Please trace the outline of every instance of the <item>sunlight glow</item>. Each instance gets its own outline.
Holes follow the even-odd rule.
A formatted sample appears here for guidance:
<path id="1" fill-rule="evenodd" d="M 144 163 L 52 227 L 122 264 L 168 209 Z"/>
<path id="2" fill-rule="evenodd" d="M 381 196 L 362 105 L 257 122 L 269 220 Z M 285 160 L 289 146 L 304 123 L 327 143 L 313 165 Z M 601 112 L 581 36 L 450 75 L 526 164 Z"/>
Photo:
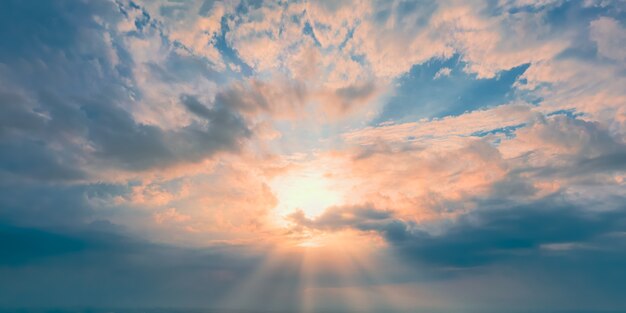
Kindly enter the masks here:
<path id="1" fill-rule="evenodd" d="M 271 185 L 277 196 L 279 203 L 276 212 L 280 219 L 298 210 L 302 210 L 308 218 L 313 218 L 318 216 L 328 207 L 341 204 L 344 200 L 343 193 L 339 187 L 339 184 L 335 182 L 330 178 L 325 169 L 313 166 L 308 166 L 302 169 L 293 171 L 284 176 L 280 176 L 273 181 Z"/>

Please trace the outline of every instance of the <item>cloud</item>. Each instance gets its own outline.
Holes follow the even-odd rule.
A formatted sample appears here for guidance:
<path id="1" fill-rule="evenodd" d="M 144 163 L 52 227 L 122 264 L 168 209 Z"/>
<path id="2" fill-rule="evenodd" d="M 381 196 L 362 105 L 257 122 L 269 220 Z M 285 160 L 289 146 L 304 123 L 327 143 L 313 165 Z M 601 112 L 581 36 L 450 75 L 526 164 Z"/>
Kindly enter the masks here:
<path id="1" fill-rule="evenodd" d="M 332 118 L 337 118 L 349 115 L 356 111 L 363 110 L 363 106 L 366 105 L 374 99 L 381 89 L 373 81 L 368 82 L 351 85 L 334 90 L 327 90 L 321 91 L 318 97 L 322 103 L 323 112 Z"/>
<path id="2" fill-rule="evenodd" d="M 360 139 L 353 148 L 335 152 L 329 156 L 341 164 L 332 174 L 351 182 L 350 195 L 346 197 L 346 203 L 369 203 L 368 207 L 393 211 L 392 218 L 407 225 L 426 224 L 438 225 L 481 210 L 482 204 L 505 199 L 519 205 L 535 202 L 548 197 L 560 196 L 569 204 L 594 211 L 603 209 L 621 210 L 614 197 L 625 196 L 621 189 L 623 172 L 621 159 L 625 148 L 624 141 L 600 124 L 564 114 L 546 116 L 531 114 L 527 110 L 509 111 L 513 107 L 502 108 L 508 118 L 515 112 L 524 117 L 521 126 L 509 129 L 510 133 L 476 134 L 472 126 L 462 124 L 465 119 L 455 118 L 425 122 L 381 126 L 362 131 L 370 137 Z M 347 219 L 339 209 L 331 207 L 323 216 L 332 216 L 340 227 L 362 229 L 363 221 Z M 292 219 L 298 224 L 310 227 L 323 227 L 333 223 L 306 219 L 293 214 Z M 480 112 L 483 122 L 490 123 L 485 114 L 495 113 L 489 110 Z M 421 127 L 427 127 L 422 135 L 419 131 Z M 467 133 L 456 133 L 457 127 Z"/>
<path id="3" fill-rule="evenodd" d="M 542 309 L 623 309 L 624 253 L 626 158 L 626 60 L 623 52 L 625 7 L 620 1 L 480 1 L 470 5 L 453 1 L 320 1 L 298 2 L 252 1 L 51 1 L 37 4 L 10 0 L 0 3 L 0 278 L 0 306 L 91 307 L 110 305 L 141 307 L 155 306 L 300 311 L 366 309 L 377 311 L 453 310 L 475 312 Z"/>
<path id="4" fill-rule="evenodd" d="M 65 155 L 63 151 L 47 147 L 44 142 L 33 140 L 13 140 L 1 143 L 0 147 L 4 152 L 2 157 L 0 157 L 0 170 L 7 178 L 35 180 L 42 181 L 70 181 L 84 179 L 88 175 L 82 170 L 74 166 L 81 161 L 79 156 Z"/>
<path id="5" fill-rule="evenodd" d="M 495 210 L 481 210 L 456 220 L 441 234 L 435 236 L 419 230 L 419 227 L 408 225 L 394 227 L 395 232 L 388 232 L 384 235 L 404 254 L 413 260 L 441 267 L 471 267 L 499 261 L 524 257 L 543 258 L 542 249 L 547 245 L 574 243 L 582 248 L 578 249 L 574 246 L 566 251 L 560 250 L 565 254 L 586 254 L 590 256 L 599 251 L 610 254 L 621 254 L 620 249 L 616 248 L 625 244 L 621 237 L 610 238 L 623 227 L 624 217 L 620 210 L 593 214 L 574 207 L 551 204 L 549 200 L 533 203 L 527 207 L 512 207 Z"/>
<path id="6" fill-rule="evenodd" d="M 451 69 L 447 67 L 444 67 L 435 73 L 433 79 L 438 79 L 442 77 L 449 76 L 450 76 L 452 70 Z"/>
<path id="7" fill-rule="evenodd" d="M 234 251 L 215 249 L 198 250 L 155 244 L 129 237 L 122 232 L 106 227 L 106 221 L 83 229 L 67 229 L 62 232 L 2 225 L 0 229 L 2 252 L 0 271 L 5 278 L 0 283 L 2 294 L 0 301 L 3 306 L 24 305 L 32 307 L 80 306 L 93 305 L 106 308 L 114 301 L 121 306 L 145 305 L 204 306 L 214 304 L 217 299 L 224 296 L 244 278 L 252 272 L 259 260 L 259 256 L 244 256 Z M 36 299 L 25 295 L 40 294 Z M 165 285 L 169 291 L 164 292 Z"/>
<path id="8" fill-rule="evenodd" d="M 603 17 L 591 22 L 590 27 L 590 35 L 597 45 L 598 52 L 601 56 L 618 61 L 622 61 L 626 60 L 626 49 L 623 48 L 626 43 L 626 37 L 624 34 L 624 28 L 619 24 L 617 20 L 607 17 Z"/>
<path id="9" fill-rule="evenodd" d="M 372 230 L 376 230 L 383 224 L 387 223 L 389 219 L 393 216 L 392 212 L 374 208 L 370 205 L 362 205 L 358 206 L 343 206 L 329 207 L 319 216 L 313 219 L 306 217 L 303 211 L 299 210 L 288 216 L 288 219 L 298 226 L 302 226 L 314 229 L 338 231 L 339 230 L 353 228 L 364 231 Z"/>
<path id="10" fill-rule="evenodd" d="M 156 213 L 153 215 L 154 219 L 157 224 L 162 224 L 166 222 L 173 222 L 171 223 L 184 222 L 190 220 L 190 216 L 179 213 L 176 209 L 177 208 L 170 208 L 160 213 Z"/>
<path id="11" fill-rule="evenodd" d="M 221 21 L 225 14 L 232 12 L 232 8 L 228 7 L 228 3 L 215 2 L 203 15 L 193 13 L 207 6 L 201 2 L 197 2 L 197 4 L 189 6 L 182 5 L 174 6 L 176 5 L 169 6 L 165 4 L 157 10 L 153 10 L 160 13 L 161 18 L 168 23 L 165 23 L 166 27 L 172 27 L 169 30 L 169 37 L 172 41 L 179 42 L 189 49 L 192 53 L 202 56 L 211 62 L 216 69 L 221 70 L 225 69 L 226 65 L 220 51 L 217 46 L 217 38 L 222 34 Z"/>
<path id="12" fill-rule="evenodd" d="M 2 239 L 2 248 L 3 252 L 2 265 L 23 265 L 38 260 L 84 250 L 84 242 L 76 238 L 59 234 L 54 234 L 35 229 L 21 228 L 9 225 L 2 225 L 0 231 L 0 236 Z"/>
<path id="13" fill-rule="evenodd" d="M 443 41 L 434 39 L 429 32 L 431 23 L 441 9 L 437 2 L 428 1 L 417 4 L 397 1 L 363 5 L 354 11 L 369 17 L 354 28 L 352 37 L 347 45 L 355 54 L 364 56 L 376 75 L 383 77 L 393 77 L 408 71 L 413 64 L 419 64 L 434 57 L 452 56 L 454 50 Z M 337 20 L 334 26 L 339 28 L 341 24 L 341 20 Z"/>
<path id="14" fill-rule="evenodd" d="M 536 114 L 529 105 L 522 104 L 510 104 L 488 109 L 478 110 L 457 116 L 447 116 L 442 118 L 429 120 L 425 119 L 417 122 L 393 123 L 382 123 L 376 126 L 371 126 L 341 134 L 349 142 L 366 146 L 380 142 L 393 143 L 410 141 L 426 143 L 430 141 L 435 141 L 442 145 L 446 143 L 456 145 L 455 137 L 463 137 L 472 134 L 486 132 L 527 123 Z"/>
<path id="15" fill-rule="evenodd" d="M 244 3 L 240 8 L 248 13 L 242 14 L 231 20 L 230 29 L 225 38 L 229 44 L 248 65 L 261 72 L 280 67 L 281 60 L 290 48 L 300 45 L 311 39 L 306 36 L 302 36 L 302 18 L 304 7 L 301 3 L 277 3 L 269 2 L 262 6 L 256 6 Z"/>
<path id="16" fill-rule="evenodd" d="M 115 15 L 116 7 L 111 4 L 67 4 L 59 2 L 49 4 L 50 8 L 28 8 L 26 4 L 6 3 L 16 13 L 6 19 L 32 18 L 35 12 L 58 13 L 59 22 L 50 27 L 48 19 L 34 19 L 20 34 L 25 40 L 18 40 L 2 56 L 2 77 L 7 83 L 2 92 L 2 100 L 7 109 L 2 129 L 3 134 L 2 143 L 11 154 L 6 154 L 2 169 L 17 177 L 66 180 L 93 179 L 102 168 L 114 167 L 124 171 L 141 171 L 204 160 L 222 151 L 237 151 L 251 134 L 246 122 L 230 104 L 216 103 L 200 117 L 195 110 L 196 122 L 187 115 L 187 121 L 175 126 L 137 120 L 137 112 L 132 109 L 142 101 L 137 97 L 146 91 L 135 88 L 136 76 L 128 71 L 137 66 L 136 52 L 132 46 L 125 46 L 120 34 L 108 29 L 109 25 L 124 18 Z M 200 105 L 197 98 L 179 89 L 170 99 L 180 108 L 190 107 L 192 101 L 197 109 Z M 63 13 L 67 8 L 81 12 L 97 15 L 97 19 L 84 18 L 82 14 L 70 15 Z M 19 155 L 30 155 L 36 159 L 28 160 Z M 2 40 L 8 43 L 11 37 L 2 35 Z M 200 69 L 195 75 L 200 76 L 205 73 Z"/>
<path id="17" fill-rule="evenodd" d="M 468 273 L 495 264 L 523 264 L 530 261 L 551 263 L 556 260 L 568 266 L 578 259 L 610 258 L 623 258 L 622 248 L 626 243 L 623 232 L 626 221 L 623 208 L 602 208 L 597 203 L 593 211 L 562 199 L 562 195 L 554 195 L 530 202 L 522 206 L 499 194 L 481 200 L 477 210 L 441 223 L 436 227 L 428 223 L 405 220 L 396 212 L 377 209 L 371 205 L 359 206 L 330 207 L 317 218 L 306 218 L 300 210 L 290 216 L 290 220 L 295 226 L 315 230 L 338 231 L 348 229 L 377 233 L 391 244 L 391 248 L 402 256 L 406 262 L 419 265 L 421 269 L 441 278 Z"/>

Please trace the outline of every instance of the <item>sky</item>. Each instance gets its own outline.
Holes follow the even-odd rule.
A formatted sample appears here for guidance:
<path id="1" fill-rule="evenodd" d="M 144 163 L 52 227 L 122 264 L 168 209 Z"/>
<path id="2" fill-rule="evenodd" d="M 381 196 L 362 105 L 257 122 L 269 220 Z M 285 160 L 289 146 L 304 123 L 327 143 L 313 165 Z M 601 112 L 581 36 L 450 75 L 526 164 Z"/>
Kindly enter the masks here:
<path id="1" fill-rule="evenodd" d="M 200 309 L 218 312 L 440 312 L 626 312 L 626 34 L 626 2 L 605 0 L 364 1 L 62 0 L 34 1 L 0 0 L 0 311 L 70 309 Z"/>

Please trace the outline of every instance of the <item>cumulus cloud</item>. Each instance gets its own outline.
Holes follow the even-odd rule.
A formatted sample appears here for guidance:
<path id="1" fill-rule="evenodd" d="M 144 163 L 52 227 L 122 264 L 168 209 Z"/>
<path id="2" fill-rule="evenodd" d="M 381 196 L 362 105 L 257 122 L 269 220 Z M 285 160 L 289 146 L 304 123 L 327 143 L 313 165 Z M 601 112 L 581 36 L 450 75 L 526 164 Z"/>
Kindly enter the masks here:
<path id="1" fill-rule="evenodd" d="M 407 237 L 407 232 L 423 227 L 426 232 L 446 232 L 455 227 L 455 220 L 472 220 L 472 216 L 500 214 L 488 209 L 495 205 L 513 213 L 523 209 L 512 208 L 517 205 L 542 206 L 543 201 L 560 198 L 564 203 L 549 206 L 575 206 L 580 214 L 603 215 L 603 211 L 622 211 L 619 203 L 604 197 L 604 192 L 623 198 L 624 192 L 617 191 L 622 187 L 623 164 L 622 160 L 626 146 L 621 138 L 614 136 L 599 124 L 560 114 L 550 116 L 534 115 L 523 110 L 525 126 L 512 130 L 512 135 L 497 137 L 497 132 L 490 135 L 477 134 L 472 127 L 462 127 L 467 133 L 455 134 L 456 128 L 439 127 L 440 135 L 427 130 L 430 135 L 443 136 L 421 141 L 415 131 L 415 125 L 388 125 L 367 131 L 377 135 L 365 142 L 361 141 L 357 148 L 332 154 L 333 158 L 344 160 L 344 166 L 334 172 L 335 176 L 356 179 L 348 201 L 366 201 L 368 206 L 331 207 L 315 219 L 305 217 L 301 211 L 289 216 L 295 225 L 316 229 L 339 230 L 349 228 L 362 231 L 374 230 L 385 236 L 388 231 L 401 238 Z M 555 216 L 570 214 L 559 209 Z M 368 214 L 377 212 L 380 220 Z M 450 145 L 451 138 L 456 138 L 456 145 Z M 384 132 L 385 127 L 393 129 L 392 133 Z M 459 126 L 459 121 L 450 125 Z"/>
<path id="2" fill-rule="evenodd" d="M 235 105 L 228 103 L 215 103 L 202 111 L 204 104 L 181 89 L 169 99 L 187 115 L 186 123 L 173 127 L 153 121 L 138 120 L 134 108 L 142 103 L 141 94 L 150 94 L 150 90 L 137 89 L 136 76 L 128 72 L 138 61 L 133 46 L 124 46 L 123 40 L 106 25 L 81 17 L 60 13 L 60 22 L 53 27 L 65 27 L 49 38 L 38 38 L 49 26 L 46 19 L 36 20 L 20 35 L 25 38 L 24 47 L 14 45 L 9 49 L 13 54 L 3 53 L 3 78 L 10 87 L 2 92 L 7 114 L 2 116 L 8 121 L 3 124 L 3 145 L 14 154 L 6 154 L 5 170 L 19 177 L 43 177 L 78 180 L 96 176 L 99 169 L 111 166 L 130 171 L 146 170 L 181 163 L 202 161 L 221 151 L 236 151 L 251 134 L 246 121 L 240 116 Z M 49 8 L 36 9 L 62 13 L 67 5 L 86 12 L 94 11 L 101 18 L 115 15 L 116 8 L 113 4 L 89 5 L 51 3 Z M 33 13 L 29 9 L 17 4 L 11 4 L 16 12 Z M 115 44 L 115 52 L 123 57 L 112 59 L 110 52 L 112 39 Z M 37 164 L 52 170 L 43 170 L 20 163 Z M 26 161 L 20 155 L 31 155 L 39 160 Z M 147 22 L 146 28 L 150 27 L 149 15 L 141 15 Z M 200 78 L 204 74 L 201 68 L 195 75 Z M 118 16 L 107 23 L 125 19 Z M 10 38 L 4 35 L 2 39 L 9 43 Z"/>
<path id="3" fill-rule="evenodd" d="M 384 236 L 408 257 L 416 261 L 441 267 L 474 267 L 521 255 L 542 259 L 544 246 L 567 245 L 568 249 L 560 249 L 565 253 L 590 257 L 599 250 L 607 254 L 620 254 L 619 249 L 608 248 L 613 245 L 621 246 L 625 243 L 619 238 L 611 238 L 623 225 L 624 218 L 622 212 L 607 212 L 589 216 L 579 208 L 554 204 L 549 201 L 541 201 L 528 206 L 503 209 L 493 211 L 485 210 L 465 216 L 453 223 L 444 233 L 433 235 L 423 231 L 414 225 L 399 223 L 384 232 Z"/>

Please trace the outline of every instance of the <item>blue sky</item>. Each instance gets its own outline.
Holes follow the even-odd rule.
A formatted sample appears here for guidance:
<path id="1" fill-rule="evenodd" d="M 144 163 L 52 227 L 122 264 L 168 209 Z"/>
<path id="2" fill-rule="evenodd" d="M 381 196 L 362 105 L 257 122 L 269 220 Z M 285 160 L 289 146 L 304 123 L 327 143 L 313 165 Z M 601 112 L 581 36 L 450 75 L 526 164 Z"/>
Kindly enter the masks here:
<path id="1" fill-rule="evenodd" d="M 419 120 L 425 118 L 430 119 L 462 114 L 469 111 L 505 104 L 515 98 L 513 85 L 529 66 L 525 64 L 499 72 L 496 76 L 489 78 L 477 78 L 475 74 L 465 72 L 466 63 L 460 61 L 459 56 L 456 55 L 448 59 L 434 59 L 425 63 L 413 66 L 409 72 L 398 78 L 397 85 L 394 91 L 394 96 L 386 102 L 384 107 L 374 122 L 395 121 L 403 122 Z"/>
<path id="2" fill-rule="evenodd" d="M 7 0 L 0 5 L 0 310 L 197 308 L 257 312 L 617 312 L 626 311 L 626 206 L 626 6 L 623 1 L 480 1 L 470 4 L 453 1 L 72 1 L 30 2 Z"/>

